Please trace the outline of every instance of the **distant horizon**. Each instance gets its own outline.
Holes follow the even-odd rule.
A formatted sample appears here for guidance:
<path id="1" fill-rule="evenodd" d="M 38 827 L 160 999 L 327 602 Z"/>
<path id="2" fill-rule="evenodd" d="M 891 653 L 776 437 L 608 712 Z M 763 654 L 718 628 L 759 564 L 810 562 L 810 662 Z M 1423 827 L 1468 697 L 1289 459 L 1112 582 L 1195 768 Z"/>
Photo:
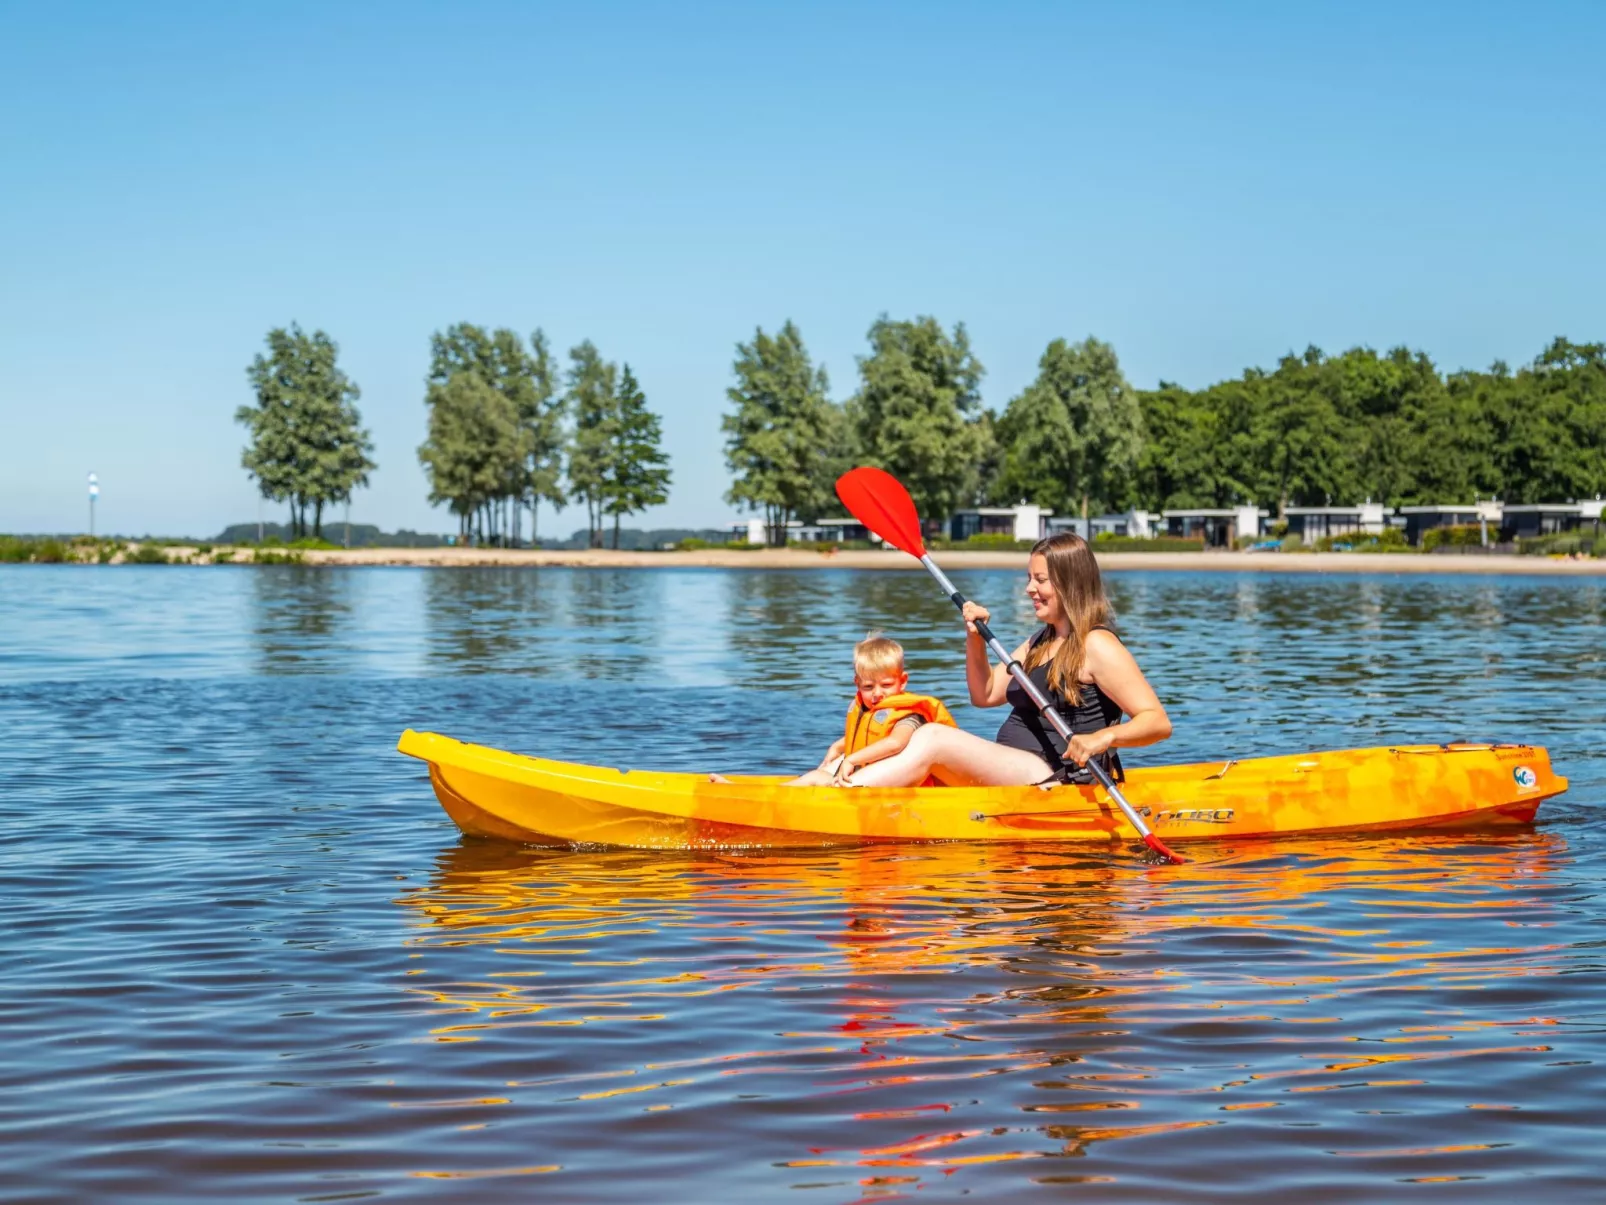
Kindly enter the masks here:
<path id="1" fill-rule="evenodd" d="M 1305 349 L 1409 346 L 1448 371 L 1529 362 L 1554 337 L 1606 339 L 1606 242 L 1593 236 L 1606 165 L 1589 152 L 1606 109 L 1606 78 L 1591 57 L 1606 31 L 1606 7 L 1561 1 L 1517 10 L 1460 6 L 1141 6 L 1104 11 L 1020 3 L 985 12 L 946 4 L 681 11 L 625 3 L 603 12 L 481 2 L 453 15 L 416 3 L 342 14 L 296 1 L 270 11 L 85 5 L 13 11 L 0 102 L 30 118 L 7 133 L 0 165 L 0 244 L 12 286 L 0 299 L 9 344 L 0 362 L 0 532 L 70 531 L 87 525 L 86 473 L 102 482 L 97 527 L 171 532 L 210 526 L 202 516 L 255 512 L 233 410 L 251 399 L 244 371 L 270 328 L 296 321 L 338 341 L 380 467 L 352 504 L 352 521 L 427 532 L 456 526 L 429 503 L 419 462 L 429 335 L 459 320 L 547 333 L 559 355 L 584 338 L 634 368 L 663 427 L 675 476 L 668 504 L 635 518 L 644 530 L 734 521 L 719 426 L 736 343 L 793 319 L 839 400 L 852 394 L 867 329 L 879 314 L 966 323 L 985 374 L 983 403 L 998 411 L 1029 382 L 1050 339 L 1095 336 L 1113 345 L 1133 386 L 1205 386 Z"/>

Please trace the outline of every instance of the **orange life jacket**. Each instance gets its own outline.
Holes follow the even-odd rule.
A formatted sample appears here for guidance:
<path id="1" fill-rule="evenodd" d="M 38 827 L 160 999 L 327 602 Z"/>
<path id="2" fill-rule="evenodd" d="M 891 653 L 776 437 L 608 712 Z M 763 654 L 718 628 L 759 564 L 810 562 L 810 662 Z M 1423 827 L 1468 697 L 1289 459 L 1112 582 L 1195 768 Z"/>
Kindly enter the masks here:
<path id="1" fill-rule="evenodd" d="M 905 693 L 887 696 L 872 710 L 864 709 L 856 692 L 846 716 L 844 736 L 844 753 L 851 755 L 888 735 L 896 724 L 908 716 L 916 715 L 928 722 L 958 727 L 944 703 L 934 697 Z"/>

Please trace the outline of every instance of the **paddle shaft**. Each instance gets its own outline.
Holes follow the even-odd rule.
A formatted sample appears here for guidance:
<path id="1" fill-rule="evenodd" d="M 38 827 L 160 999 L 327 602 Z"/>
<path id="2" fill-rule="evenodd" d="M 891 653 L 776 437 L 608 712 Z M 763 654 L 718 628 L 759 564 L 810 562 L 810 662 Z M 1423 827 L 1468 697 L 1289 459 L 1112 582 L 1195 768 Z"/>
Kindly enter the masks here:
<path id="1" fill-rule="evenodd" d="M 985 621 L 977 620 L 974 625 L 987 646 L 1012 675 L 1061 738 L 1070 741 L 1072 730 L 1044 693 L 1031 680 L 1021 663 L 1012 657 L 993 633 Z M 1126 798 L 1097 757 L 1088 759 L 1087 767 L 1116 804 L 1145 843 L 1171 857 L 1176 857 L 1161 844 Z M 966 600 L 956 589 L 946 575 L 927 553 L 919 556 L 921 564 L 928 570 L 956 607 L 962 610 Z"/>

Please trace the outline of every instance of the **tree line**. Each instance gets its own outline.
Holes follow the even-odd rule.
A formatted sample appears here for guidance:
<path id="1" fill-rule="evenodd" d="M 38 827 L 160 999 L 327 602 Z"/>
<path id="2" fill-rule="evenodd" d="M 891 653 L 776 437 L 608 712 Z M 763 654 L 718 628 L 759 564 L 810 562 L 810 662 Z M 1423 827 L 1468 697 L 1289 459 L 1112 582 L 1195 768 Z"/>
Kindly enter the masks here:
<path id="1" fill-rule="evenodd" d="M 737 344 L 722 425 L 732 504 L 763 513 L 772 541 L 782 541 L 788 522 L 839 514 L 832 486 L 852 464 L 879 464 L 905 481 L 924 515 L 939 519 L 966 505 L 1032 502 L 1062 514 L 1255 503 L 1280 514 L 1288 505 L 1466 503 L 1478 496 L 1530 503 L 1585 498 L 1606 492 L 1606 345 L 1556 339 L 1527 365 L 1444 373 L 1421 351 L 1356 348 L 1331 356 L 1315 348 L 1200 389 L 1164 382 L 1149 391 L 1131 387 L 1111 346 L 1094 338 L 1049 342 L 1032 382 L 997 411 L 982 404 L 983 371 L 962 322 L 947 328 L 931 316 L 898 321 L 882 315 L 870 326 L 853 393 L 838 403 L 794 322 Z M 538 504 L 584 506 L 589 544 L 601 547 L 609 524 L 617 547 L 621 518 L 666 501 L 671 480 L 660 423 L 631 367 L 607 360 L 589 340 L 572 347 L 561 367 L 539 328 L 526 341 L 512 331 L 459 323 L 433 335 L 425 393 L 428 435 L 418 452 L 435 502 L 459 516 L 459 537 L 497 543 L 520 543 L 523 511 L 530 510 L 533 542 Z M 273 330 L 247 372 L 257 400 L 236 413 L 253 436 L 242 461 L 266 498 L 289 502 L 295 534 L 320 533 L 323 510 L 368 481 L 372 446 L 355 407 L 359 388 L 339 369 L 334 341 L 293 327 Z"/>
<path id="2" fill-rule="evenodd" d="M 1586 498 L 1606 492 L 1606 345 L 1555 340 L 1530 363 L 1514 371 L 1499 361 L 1486 371 L 1441 372 L 1421 351 L 1356 348 L 1332 357 L 1315 348 L 1199 390 L 1165 382 L 1150 391 L 1131 387 L 1111 346 L 1094 338 L 1049 343 L 1033 381 L 997 413 L 980 404 L 981 367 L 961 323 L 947 331 L 932 317 L 897 322 L 883 316 L 869 328 L 869 352 L 858 359 L 858 389 L 840 405 L 829 401 L 826 373 L 812 362 L 795 324 L 738 345 L 724 428 L 731 503 L 763 511 L 775 542 L 789 521 L 836 513 L 830 484 L 851 463 L 879 464 L 904 480 L 924 515 L 939 518 L 964 505 L 1035 503 L 1062 514 L 1259 504 L 1281 515 L 1288 506 L 1377 501 L 1392 505 L 1471 502 L 1476 495 L 1527 503 Z"/>
<path id="3" fill-rule="evenodd" d="M 561 508 L 575 501 L 587 509 L 589 545 L 601 548 L 608 521 L 617 548 L 621 518 L 666 501 L 671 480 L 659 416 L 648 408 L 646 395 L 630 366 L 607 361 L 588 339 L 570 350 L 568 369 L 562 375 L 540 328 L 525 342 L 513 330 L 459 323 L 433 335 L 425 392 L 428 436 L 418 450 L 433 504 L 444 505 L 459 519 L 459 539 L 507 545 L 521 542 L 523 511 L 530 511 L 530 540 L 536 540 L 536 513 L 542 500 Z M 321 330 L 310 335 L 293 326 L 268 332 L 268 354 L 256 356 L 248 370 L 257 405 L 239 407 L 236 417 L 252 434 L 242 462 L 266 499 L 291 502 L 292 533 L 307 536 L 306 507 L 313 507 L 312 535 L 321 537 L 323 507 L 344 499 L 374 471 L 371 442 L 356 410 L 357 386 L 336 366 L 337 346 Z"/>

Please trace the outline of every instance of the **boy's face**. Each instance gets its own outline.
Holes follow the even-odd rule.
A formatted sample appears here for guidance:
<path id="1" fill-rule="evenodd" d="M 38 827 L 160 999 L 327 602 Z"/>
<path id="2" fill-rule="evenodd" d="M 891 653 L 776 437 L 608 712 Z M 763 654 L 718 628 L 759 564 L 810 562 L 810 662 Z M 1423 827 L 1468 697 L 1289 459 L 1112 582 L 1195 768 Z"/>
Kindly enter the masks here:
<path id="1" fill-rule="evenodd" d="M 861 705 L 867 708 L 875 708 L 883 699 L 903 692 L 908 679 L 906 673 L 900 669 L 891 671 L 881 671 L 870 673 L 855 671 L 855 679 Z"/>

